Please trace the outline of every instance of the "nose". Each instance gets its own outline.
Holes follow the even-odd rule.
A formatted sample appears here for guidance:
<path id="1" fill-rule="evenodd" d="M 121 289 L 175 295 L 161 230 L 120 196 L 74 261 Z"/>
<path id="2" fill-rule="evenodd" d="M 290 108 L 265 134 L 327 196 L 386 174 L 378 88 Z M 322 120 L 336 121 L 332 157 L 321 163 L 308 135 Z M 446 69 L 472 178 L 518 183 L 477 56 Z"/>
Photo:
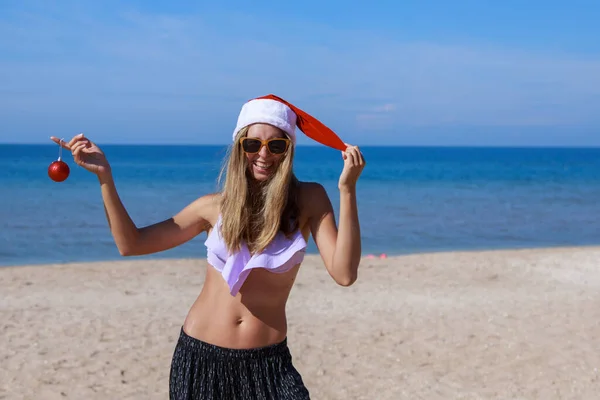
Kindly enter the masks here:
<path id="1" fill-rule="evenodd" d="M 259 152 L 259 156 L 261 156 L 263 158 L 267 158 L 270 154 L 268 150 L 266 145 L 262 146 Z"/>

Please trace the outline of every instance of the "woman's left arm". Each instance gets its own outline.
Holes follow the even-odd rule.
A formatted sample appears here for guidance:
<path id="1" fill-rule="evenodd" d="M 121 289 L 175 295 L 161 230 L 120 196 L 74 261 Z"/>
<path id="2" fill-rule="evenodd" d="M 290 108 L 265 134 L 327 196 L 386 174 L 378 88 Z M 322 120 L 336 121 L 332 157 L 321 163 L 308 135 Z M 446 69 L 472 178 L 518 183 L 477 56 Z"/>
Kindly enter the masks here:
<path id="1" fill-rule="evenodd" d="M 338 187 L 340 194 L 340 214 L 339 228 L 337 227 L 331 203 L 324 189 L 319 185 L 320 190 L 313 191 L 311 219 L 311 231 L 322 258 L 329 273 L 336 282 L 343 286 L 351 286 L 357 279 L 361 253 L 361 240 L 356 191 L 356 184 L 365 164 L 364 158 L 358 147 L 348 145 L 346 151 L 342 153 L 344 161 L 344 167 L 338 183 Z"/>

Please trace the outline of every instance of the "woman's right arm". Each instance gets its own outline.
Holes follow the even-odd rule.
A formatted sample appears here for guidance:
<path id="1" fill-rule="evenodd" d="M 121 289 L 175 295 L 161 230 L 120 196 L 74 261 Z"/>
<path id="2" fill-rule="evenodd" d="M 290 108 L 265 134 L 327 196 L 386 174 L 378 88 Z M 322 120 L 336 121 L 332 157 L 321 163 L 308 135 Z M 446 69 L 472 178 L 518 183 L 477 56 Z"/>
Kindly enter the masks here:
<path id="1" fill-rule="evenodd" d="M 155 224 L 138 228 L 130 217 L 121 201 L 116 188 L 109 163 L 101 149 L 81 133 L 67 143 L 54 137 L 50 138 L 56 143 L 71 151 L 76 164 L 97 175 L 100 183 L 102 196 L 107 220 L 112 234 L 120 254 L 124 256 L 142 255 L 160 252 L 175 247 L 188 241 L 211 226 L 219 212 L 219 194 L 213 194 L 204 196 L 191 203 L 171 218 Z"/>
<path id="2" fill-rule="evenodd" d="M 218 213 L 218 195 L 208 195 L 197 199 L 171 218 L 155 224 L 139 228 L 134 223 L 127 212 L 120 199 L 111 175 L 106 176 L 99 176 L 100 185 L 107 219 L 112 234 L 120 254 L 126 256 L 144 255 L 159 252 L 173 248 L 190 240 L 211 226 L 212 217 Z"/>

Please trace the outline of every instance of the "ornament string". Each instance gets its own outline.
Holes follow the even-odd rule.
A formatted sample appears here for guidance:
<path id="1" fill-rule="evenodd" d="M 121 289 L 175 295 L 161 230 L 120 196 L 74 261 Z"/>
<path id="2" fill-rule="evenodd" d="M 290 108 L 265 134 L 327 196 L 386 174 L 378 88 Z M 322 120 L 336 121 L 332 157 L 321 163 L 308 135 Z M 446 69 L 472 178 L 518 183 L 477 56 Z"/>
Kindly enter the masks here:
<path id="1" fill-rule="evenodd" d="M 61 138 L 59 141 L 59 152 L 58 161 L 61 161 L 62 155 L 62 145 L 61 145 L 64 140 L 64 139 Z"/>

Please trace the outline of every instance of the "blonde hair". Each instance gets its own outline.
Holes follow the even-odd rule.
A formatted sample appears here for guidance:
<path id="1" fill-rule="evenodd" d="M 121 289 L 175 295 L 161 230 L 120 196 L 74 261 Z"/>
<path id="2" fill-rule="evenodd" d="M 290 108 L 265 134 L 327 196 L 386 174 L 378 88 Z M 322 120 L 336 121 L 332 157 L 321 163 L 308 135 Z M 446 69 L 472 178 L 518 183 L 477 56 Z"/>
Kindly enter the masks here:
<path id="1" fill-rule="evenodd" d="M 258 190 L 250 190 L 249 162 L 241 147 L 239 139 L 246 136 L 249 128 L 245 127 L 239 131 L 233 143 L 228 150 L 228 156 L 219 176 L 220 183 L 226 175 L 221 190 L 221 234 L 230 252 L 239 251 L 242 241 L 246 243 L 251 253 L 261 253 L 281 230 L 287 237 L 299 227 L 298 216 L 299 212 L 297 195 L 299 183 L 292 170 L 294 151 L 294 146 L 290 146 L 280 162 L 274 174 L 268 181 L 257 183 Z"/>

